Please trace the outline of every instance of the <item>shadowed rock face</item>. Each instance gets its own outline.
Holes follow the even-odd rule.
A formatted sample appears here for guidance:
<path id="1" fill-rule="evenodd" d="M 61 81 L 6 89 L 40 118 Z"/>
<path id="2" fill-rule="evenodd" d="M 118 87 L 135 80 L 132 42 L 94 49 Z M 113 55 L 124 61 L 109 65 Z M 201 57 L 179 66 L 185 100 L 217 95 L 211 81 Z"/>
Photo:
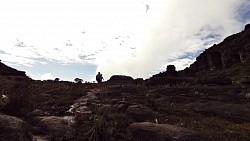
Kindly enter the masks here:
<path id="1" fill-rule="evenodd" d="M 18 76 L 27 77 L 24 71 L 19 71 L 10 67 L 6 65 L 1 62 L 0 63 L 0 75 L 7 76 Z"/>
<path id="2" fill-rule="evenodd" d="M 224 40 L 224 41 L 217 45 L 214 45 L 210 48 L 204 51 L 201 55 L 197 57 L 195 62 L 188 68 L 182 71 L 182 73 L 187 74 L 192 74 L 197 72 L 201 72 L 217 70 L 226 69 L 232 67 L 233 65 L 248 62 L 250 61 L 250 24 L 249 24 L 245 26 L 245 30 L 239 33 L 230 36 L 225 39 Z"/>

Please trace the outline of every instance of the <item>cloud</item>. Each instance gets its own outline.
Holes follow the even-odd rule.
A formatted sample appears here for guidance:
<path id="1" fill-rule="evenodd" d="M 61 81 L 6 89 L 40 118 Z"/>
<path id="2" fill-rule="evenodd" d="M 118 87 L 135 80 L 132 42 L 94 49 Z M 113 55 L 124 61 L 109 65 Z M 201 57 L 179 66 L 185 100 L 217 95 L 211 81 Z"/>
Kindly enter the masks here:
<path id="1" fill-rule="evenodd" d="M 32 67 L 32 66 L 35 62 L 33 59 L 19 56 L 8 54 L 1 54 L 0 52 L 0 58 L 4 59 L 3 60 L 3 62 L 7 62 L 9 64 L 23 65 L 28 67 Z"/>
<path id="2" fill-rule="evenodd" d="M 48 80 L 52 79 L 52 73 L 46 73 L 42 75 L 41 76 L 41 80 Z"/>
<path id="3" fill-rule="evenodd" d="M 147 22 L 143 32 L 146 36 L 141 36 L 141 41 L 133 53 L 135 55 L 128 55 L 132 52 L 122 50 L 114 51 L 114 54 L 118 53 L 113 59 L 109 53 L 105 55 L 109 57 L 103 57 L 98 66 L 98 71 L 101 71 L 108 77 L 114 74 L 122 74 L 131 75 L 134 77 L 149 77 L 150 73 L 155 70 L 165 70 L 167 64 L 173 63 L 179 70 L 189 66 L 199 54 L 202 51 L 216 43 L 218 43 L 224 39 L 228 35 L 239 32 L 243 29 L 245 23 L 236 18 L 239 14 L 239 10 L 242 5 L 250 5 L 248 0 L 222 0 L 218 1 L 212 0 L 191 0 L 187 1 L 179 0 L 168 0 L 161 4 L 162 6 L 157 5 L 157 3 L 151 3 L 147 18 Z M 249 6 L 247 7 L 243 13 L 248 13 L 250 8 Z"/>

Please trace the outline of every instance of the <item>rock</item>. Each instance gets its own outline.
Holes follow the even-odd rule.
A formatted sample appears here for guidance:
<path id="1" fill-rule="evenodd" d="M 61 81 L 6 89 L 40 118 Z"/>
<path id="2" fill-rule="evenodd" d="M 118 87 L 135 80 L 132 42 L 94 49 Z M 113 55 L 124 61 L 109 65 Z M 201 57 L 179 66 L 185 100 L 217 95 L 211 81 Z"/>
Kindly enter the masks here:
<path id="1" fill-rule="evenodd" d="M 122 104 L 129 105 L 130 103 L 126 101 L 122 100 L 123 101 L 119 100 L 114 104 Z"/>
<path id="2" fill-rule="evenodd" d="M 133 137 L 133 140 L 148 141 L 206 141 L 208 140 L 205 136 L 200 133 L 186 128 L 180 127 L 174 125 L 164 124 L 158 124 L 147 122 L 143 122 L 139 123 L 134 123 L 130 125 L 128 129 L 132 133 Z"/>
<path id="3" fill-rule="evenodd" d="M 162 97 L 158 98 L 154 101 L 158 104 L 161 105 L 165 105 L 168 101 L 166 98 Z"/>
<path id="4" fill-rule="evenodd" d="M 70 135 L 69 136 L 73 134 L 73 129 L 71 127 L 72 123 L 68 120 L 64 120 L 63 117 L 49 116 L 37 116 L 39 117 L 34 117 L 32 121 L 31 119 L 29 122 L 33 127 L 34 125 L 34 132 L 40 134 L 53 135 L 57 134 L 58 136 L 62 136 L 62 137 L 66 136 Z"/>
<path id="5" fill-rule="evenodd" d="M 149 108 L 143 105 L 131 105 L 133 106 L 129 106 L 126 111 L 126 114 L 133 119 L 137 121 L 144 121 L 148 120 L 153 119 L 156 114 L 156 113 Z"/>
<path id="6" fill-rule="evenodd" d="M 135 80 L 135 84 L 138 85 L 143 85 L 144 81 L 143 78 L 136 78 Z"/>
<path id="7" fill-rule="evenodd" d="M 168 65 L 165 72 L 160 73 L 155 75 L 152 76 L 154 77 L 174 77 L 178 76 L 176 69 L 177 68 L 173 65 Z"/>
<path id="8" fill-rule="evenodd" d="M 40 136 L 33 136 L 33 140 L 31 141 L 49 141 L 46 137 Z"/>
<path id="9" fill-rule="evenodd" d="M 8 96 L 4 95 L 0 95 L 0 109 L 4 109 L 5 106 L 9 104 L 10 100 L 9 100 Z"/>
<path id="10" fill-rule="evenodd" d="M 45 112 L 41 111 L 43 110 L 36 109 L 35 110 L 27 114 L 27 117 L 40 116 L 48 116 L 49 114 Z"/>
<path id="11" fill-rule="evenodd" d="M 20 119 L 16 117 L 0 114 L 0 131 L 1 129 L 0 136 L 0 140 L 3 141 L 32 141 L 32 136 L 30 128 L 27 123 Z"/>
<path id="12" fill-rule="evenodd" d="M 216 44 L 211 47 L 207 49 L 196 58 L 196 61 L 187 68 L 179 73 L 179 74 L 183 74 L 180 76 L 193 75 L 197 75 L 208 72 L 214 72 L 227 69 L 226 73 L 231 71 L 237 75 L 240 75 L 239 71 L 230 70 L 230 68 L 232 68 L 237 65 L 248 62 L 250 61 L 250 52 L 249 48 L 250 43 L 249 24 L 245 26 L 245 30 L 239 33 L 230 36 L 224 39 L 224 41 L 218 44 Z M 245 64 L 246 66 L 249 64 Z"/>
<path id="13" fill-rule="evenodd" d="M 114 104 L 112 107 L 112 111 L 114 112 L 123 113 L 125 112 L 129 105 L 127 104 Z"/>
<path id="14" fill-rule="evenodd" d="M 159 85 L 174 84 L 176 85 L 184 83 L 194 84 L 197 83 L 197 79 L 192 77 L 178 77 L 168 76 L 164 76 L 164 77 L 160 75 L 162 73 L 155 75 L 149 79 L 146 80 L 146 85 Z"/>
<path id="15" fill-rule="evenodd" d="M 86 106 L 80 106 L 76 108 L 75 109 L 75 113 L 82 114 L 91 115 L 91 110 Z"/>
<path id="16" fill-rule="evenodd" d="M 112 105 L 108 104 L 103 105 L 101 108 L 100 106 L 100 111 L 103 113 L 107 114 L 111 113 L 112 109 Z"/>
<path id="17" fill-rule="evenodd" d="M 173 65 L 168 65 L 167 67 L 167 71 L 165 72 L 169 75 L 167 76 L 177 76 L 177 74 L 176 67 Z"/>
<path id="18" fill-rule="evenodd" d="M 187 106 L 191 107 L 194 111 L 205 114 L 206 115 L 214 115 L 219 116 L 224 118 L 233 120 L 236 122 L 243 122 L 245 121 L 250 122 L 250 104 L 249 102 L 244 104 L 237 104 L 225 103 L 217 101 L 211 101 L 204 103 L 198 102 L 187 104 Z"/>
<path id="19" fill-rule="evenodd" d="M 245 27 L 245 31 L 248 30 L 250 30 L 250 24 L 247 24 Z"/>
<path id="20" fill-rule="evenodd" d="M 119 75 L 115 75 L 111 76 L 111 78 L 106 82 L 113 83 L 117 83 L 115 84 L 124 83 L 133 83 L 134 81 L 134 80 L 131 76 Z"/>
<path id="21" fill-rule="evenodd" d="M 0 75 L 7 76 L 16 76 L 20 77 L 20 79 L 26 80 L 26 79 L 28 80 L 31 79 L 26 76 L 26 72 L 22 71 L 19 71 L 6 65 L 1 62 L 0 63 Z"/>
<path id="22" fill-rule="evenodd" d="M 83 96 L 75 101 L 75 102 L 67 112 L 73 114 L 85 114 L 86 116 L 90 116 L 91 114 L 91 110 L 86 106 L 90 104 L 98 103 L 98 98 L 95 93 L 91 92 L 87 92 L 87 95 Z"/>
<path id="23" fill-rule="evenodd" d="M 246 84 L 250 84 L 250 77 L 248 76 L 243 77 L 240 81 L 242 83 Z"/>
<path id="24" fill-rule="evenodd" d="M 225 77 L 219 76 L 221 77 L 214 77 L 203 80 L 203 84 L 208 84 L 223 85 L 231 85 L 232 84 L 232 80 L 230 78 L 226 77 Z"/>

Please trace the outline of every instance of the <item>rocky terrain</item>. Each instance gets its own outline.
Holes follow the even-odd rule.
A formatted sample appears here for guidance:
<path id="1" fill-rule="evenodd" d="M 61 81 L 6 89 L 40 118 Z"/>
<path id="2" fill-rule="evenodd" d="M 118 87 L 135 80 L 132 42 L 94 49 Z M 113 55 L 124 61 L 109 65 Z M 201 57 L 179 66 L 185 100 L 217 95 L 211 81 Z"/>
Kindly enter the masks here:
<path id="1" fill-rule="evenodd" d="M 135 79 L 129 76 L 125 76 L 115 75 L 101 85 L 94 83 L 78 83 L 59 81 L 36 81 L 28 79 L 14 79 L 17 77 L 26 77 L 25 73 L 11 68 L 1 63 L 0 66 L 0 86 L 1 90 L 0 117 L 0 141 L 7 141 L 83 141 L 87 140 L 96 141 L 246 141 L 250 140 L 250 69 L 249 61 L 250 37 L 250 28 L 248 24 L 243 31 L 227 38 L 221 43 L 210 48 L 203 52 L 197 59 L 197 61 L 188 68 L 182 71 L 176 71 L 174 65 L 167 66 L 167 71 L 157 74 L 146 80 L 139 78 Z"/>
<path id="2" fill-rule="evenodd" d="M 4 64 L 0 61 L 0 75 L 3 76 L 16 76 L 23 77 L 27 77 L 24 71 L 19 71 Z"/>

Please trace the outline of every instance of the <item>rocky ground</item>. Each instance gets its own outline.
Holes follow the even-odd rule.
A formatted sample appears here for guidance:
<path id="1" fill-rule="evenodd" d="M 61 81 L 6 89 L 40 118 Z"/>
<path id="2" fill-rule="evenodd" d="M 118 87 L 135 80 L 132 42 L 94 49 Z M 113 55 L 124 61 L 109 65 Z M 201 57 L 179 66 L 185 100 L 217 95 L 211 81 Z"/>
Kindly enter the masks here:
<path id="1" fill-rule="evenodd" d="M 20 101 L 16 101 L 15 110 L 11 100 L 14 100 L 13 96 L 9 100 L 8 104 L 4 104 L 4 101 L 1 102 L 0 126 L 1 127 L 0 140 L 4 141 L 15 140 L 25 141 L 31 140 L 36 141 L 59 140 L 92 140 L 96 141 L 103 140 L 108 140 L 155 141 L 205 141 L 209 140 L 214 141 L 245 141 L 250 140 L 250 97 L 249 84 L 211 85 L 198 84 L 194 85 L 162 85 L 128 84 L 124 83 L 118 84 L 105 83 L 102 87 L 96 84 L 79 84 L 55 82 L 38 82 L 32 81 L 27 84 L 19 83 L 12 84 L 12 82 L 8 81 L 9 85 L 13 85 L 24 96 L 18 99 L 25 100 L 24 93 L 29 94 L 26 98 L 25 104 Z M 9 90 L 2 85 L 1 89 Z M 20 89 L 26 88 L 26 91 Z M 18 91 L 12 91 L 13 94 Z"/>

